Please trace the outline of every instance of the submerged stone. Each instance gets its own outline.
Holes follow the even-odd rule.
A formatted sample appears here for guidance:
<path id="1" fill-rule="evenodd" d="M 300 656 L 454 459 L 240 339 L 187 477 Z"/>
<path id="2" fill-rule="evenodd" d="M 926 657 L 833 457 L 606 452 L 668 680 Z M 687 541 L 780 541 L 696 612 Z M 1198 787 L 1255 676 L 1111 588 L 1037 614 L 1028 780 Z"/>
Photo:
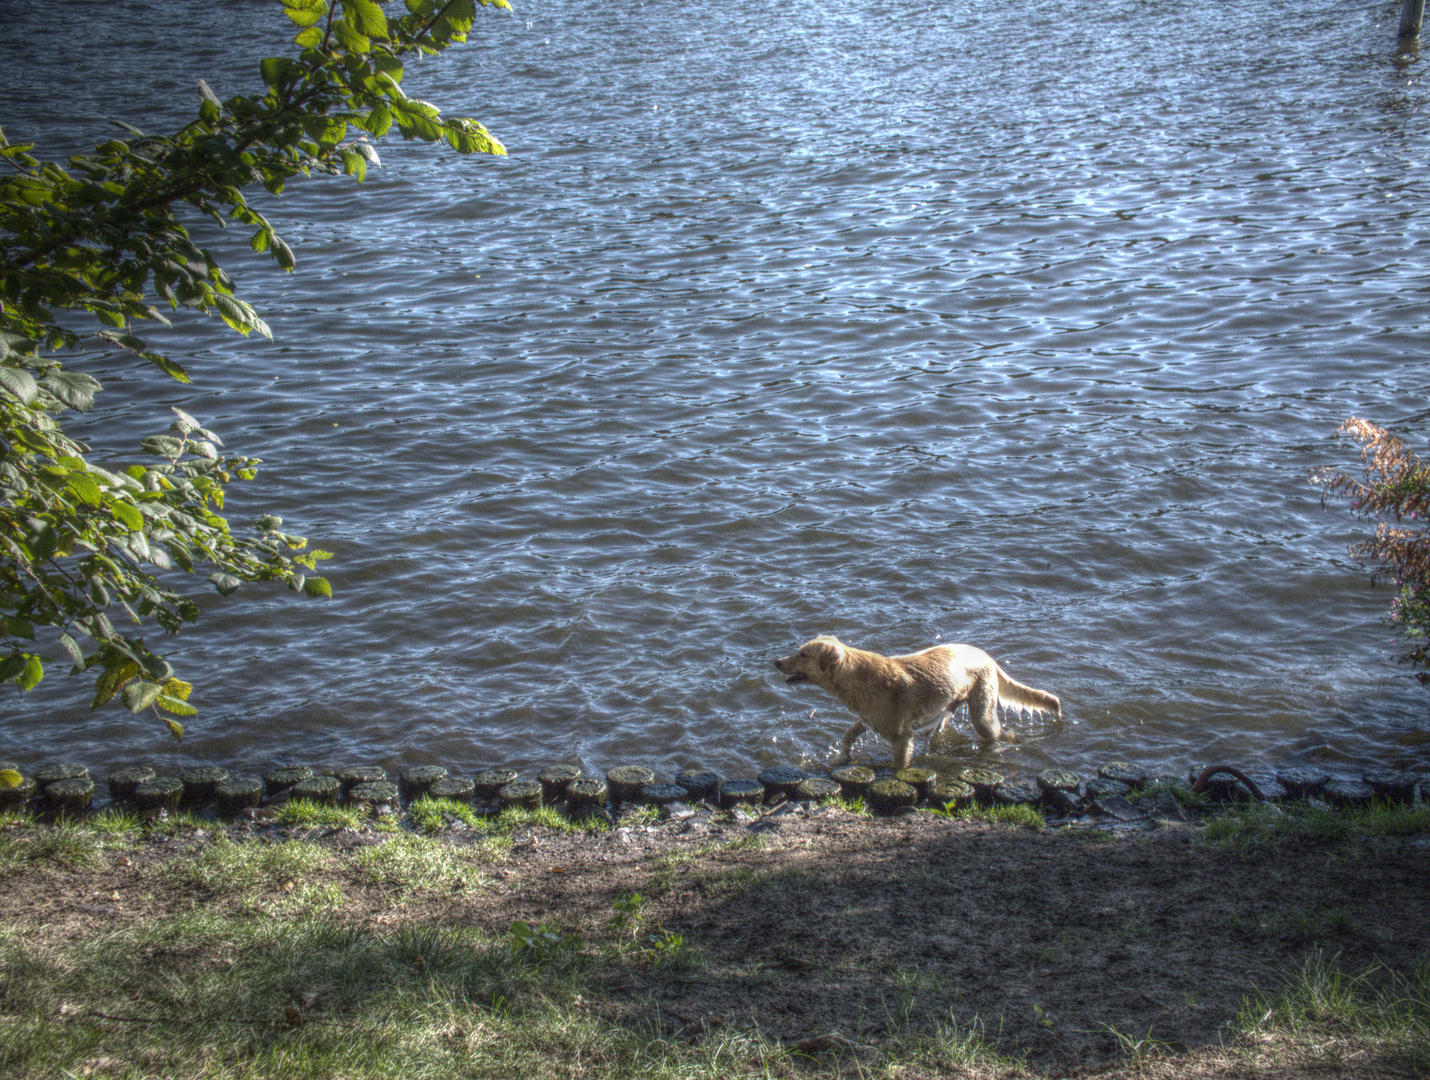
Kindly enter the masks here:
<path id="1" fill-rule="evenodd" d="M 407 769 L 399 775 L 399 791 L 401 798 L 410 802 L 426 794 L 434 783 L 445 778 L 448 774 L 446 767 L 437 765 L 428 765 Z"/>
<path id="2" fill-rule="evenodd" d="M 701 800 L 713 803 L 717 801 L 720 778 L 717 774 L 696 768 L 691 768 L 683 771 L 676 777 L 675 782 L 686 790 L 691 800 Z"/>
<path id="3" fill-rule="evenodd" d="M 87 776 L 59 780 L 52 782 L 44 789 L 43 796 L 46 801 L 56 813 L 77 816 L 83 814 L 91 806 L 95 783 Z"/>
<path id="4" fill-rule="evenodd" d="M 435 782 L 428 788 L 427 795 L 434 799 L 446 799 L 454 801 L 470 803 L 474 797 L 475 787 L 474 782 L 469 778 L 453 777 L 449 776 Z"/>
<path id="5" fill-rule="evenodd" d="M 1150 778 L 1149 772 L 1143 768 L 1128 762 L 1119 760 L 1108 763 L 1098 769 L 1099 778 L 1118 781 L 1133 789 L 1147 786 Z"/>
<path id="6" fill-rule="evenodd" d="M 842 791 L 840 785 L 832 779 L 821 777 L 808 777 L 799 783 L 796 789 L 794 797 L 795 801 L 810 802 L 824 802 L 838 797 Z"/>
<path id="7" fill-rule="evenodd" d="M 1313 768 L 1297 767 L 1281 770 L 1276 773 L 1276 779 L 1291 798 L 1307 798 L 1318 796 L 1332 778 L 1328 772 Z"/>
<path id="8" fill-rule="evenodd" d="M 958 778 L 973 788 L 977 800 L 981 803 L 986 805 L 992 802 L 994 788 L 1004 780 L 1004 775 L 991 769 L 975 768 L 964 770 Z"/>
<path id="9" fill-rule="evenodd" d="M 184 790 L 183 781 L 177 777 L 158 776 L 135 786 L 133 797 L 136 806 L 141 810 L 152 810 L 163 809 L 172 811 L 177 809 Z"/>
<path id="10" fill-rule="evenodd" d="M 764 786 L 756 780 L 726 780 L 719 785 L 719 805 L 724 808 L 759 804 L 764 794 Z"/>
<path id="11" fill-rule="evenodd" d="M 641 789 L 638 801 L 645 805 L 661 807 L 685 801 L 688 796 L 685 787 L 673 784 L 648 784 Z"/>
<path id="12" fill-rule="evenodd" d="M 287 789 L 293 799 L 304 799 L 320 804 L 335 805 L 342 793 L 342 781 L 335 775 L 310 776 L 297 782 Z"/>
<path id="13" fill-rule="evenodd" d="M 126 801 L 132 800 L 135 789 L 139 784 L 154 779 L 157 774 L 153 768 L 142 766 L 115 771 L 107 777 L 111 800 Z"/>
<path id="14" fill-rule="evenodd" d="M 1126 797 L 1119 795 L 1110 795 L 1091 802 L 1089 806 L 1089 812 L 1094 815 L 1111 817 L 1119 821 L 1130 821 L 1145 817 L 1143 811 L 1133 804 Z"/>
<path id="15" fill-rule="evenodd" d="M 1059 791 L 1076 793 L 1081 785 L 1081 777 L 1068 770 L 1056 768 L 1045 770 L 1037 775 L 1036 782 L 1039 789 L 1045 793 Z"/>
<path id="16" fill-rule="evenodd" d="M 1379 769 L 1365 772 L 1362 778 L 1374 791 L 1377 798 L 1408 805 L 1414 803 L 1418 775 L 1407 771 L 1388 769 Z"/>
<path id="17" fill-rule="evenodd" d="M 764 789 L 765 801 L 770 802 L 793 798 L 798 785 L 808 776 L 803 770 L 789 766 L 776 766 L 760 772 L 757 777 Z"/>
<path id="18" fill-rule="evenodd" d="M 975 798 L 974 788 L 960 780 L 945 780 L 933 786 L 928 797 L 930 804 L 955 809 L 963 809 L 972 805 Z"/>
<path id="19" fill-rule="evenodd" d="M 893 778 L 873 782 L 868 788 L 864 796 L 867 805 L 873 813 L 885 816 L 892 816 L 904 808 L 917 806 L 918 793 L 915 787 Z"/>
<path id="20" fill-rule="evenodd" d="M 994 788 L 992 798 L 994 805 L 1005 806 L 1023 805 L 1034 806 L 1041 800 L 1041 793 L 1035 784 L 1024 781 L 1016 780 L 1012 781 L 1003 781 Z"/>
<path id="21" fill-rule="evenodd" d="M 553 803 L 565 797 L 566 788 L 572 782 L 580 778 L 582 773 L 578 767 L 563 764 L 545 767 L 538 774 L 537 778 L 542 787 L 544 803 Z"/>
<path id="22" fill-rule="evenodd" d="M 183 771 L 179 776 L 184 786 L 182 801 L 190 806 L 201 806 L 213 801 L 217 785 L 229 777 L 228 770 L 218 767 L 199 767 Z"/>
<path id="23" fill-rule="evenodd" d="M 865 766 L 851 765 L 833 769 L 830 778 L 840 785 L 842 796 L 847 799 L 861 798 L 877 777 L 873 769 Z"/>
<path id="24" fill-rule="evenodd" d="M 263 774 L 263 778 L 266 796 L 271 796 L 290 789 L 299 782 L 312 778 L 314 774 L 313 769 L 307 766 L 286 766 L 273 769 Z"/>
<path id="25" fill-rule="evenodd" d="M 570 782 L 565 790 L 568 806 L 572 813 L 585 812 L 603 808 L 608 794 L 608 786 L 606 782 L 597 778 L 584 778 Z"/>
<path id="26" fill-rule="evenodd" d="M 918 798 L 920 802 L 927 798 L 932 787 L 938 778 L 935 770 L 919 767 L 912 767 L 897 771 L 894 775 L 894 779 L 914 787 L 918 794 Z"/>
<path id="27" fill-rule="evenodd" d="M 1346 779 L 1334 779 L 1325 785 L 1320 796 L 1333 806 L 1346 808 L 1367 806 L 1375 799 L 1375 790 L 1368 784 L 1362 781 Z"/>
<path id="28" fill-rule="evenodd" d="M 517 780 L 519 774 L 513 769 L 495 768 L 479 772 L 473 777 L 474 791 L 474 799 L 482 801 L 494 801 L 498 799 L 501 788 Z"/>
<path id="29" fill-rule="evenodd" d="M 518 780 L 503 786 L 497 794 L 503 808 L 536 809 L 542 807 L 542 786 L 539 781 L 525 780 Z"/>
<path id="30" fill-rule="evenodd" d="M 1088 782 L 1084 790 L 1085 795 L 1088 800 L 1094 800 L 1102 798 L 1116 796 L 1125 798 L 1131 793 L 1131 788 L 1124 782 L 1109 778 L 1099 777 Z"/>
<path id="31" fill-rule="evenodd" d="M 89 772 L 88 767 L 75 763 L 50 763 L 35 769 L 32 775 L 36 783 L 39 793 L 43 794 L 50 784 L 63 780 L 82 778 L 88 778 Z"/>
<path id="32" fill-rule="evenodd" d="M 390 811 L 396 811 L 399 806 L 400 792 L 397 784 L 384 780 L 356 784 L 347 791 L 347 800 L 351 805 L 368 808 L 375 816 L 384 808 Z"/>
<path id="33" fill-rule="evenodd" d="M 259 806 L 263 800 L 264 784 L 260 778 L 248 776 L 229 776 L 215 787 L 214 797 L 217 809 L 222 814 L 236 814 L 245 809 Z"/>
<path id="34" fill-rule="evenodd" d="M 38 786 L 34 778 L 30 776 L 21 776 L 19 782 L 12 786 L 0 787 L 0 811 L 20 809 L 32 798 L 37 794 Z M 18 769 L 9 770 L 18 775 Z"/>
<path id="35" fill-rule="evenodd" d="M 608 772 L 606 779 L 612 801 L 618 803 L 639 801 L 641 789 L 656 782 L 655 773 L 647 767 L 635 765 L 618 766 Z"/>

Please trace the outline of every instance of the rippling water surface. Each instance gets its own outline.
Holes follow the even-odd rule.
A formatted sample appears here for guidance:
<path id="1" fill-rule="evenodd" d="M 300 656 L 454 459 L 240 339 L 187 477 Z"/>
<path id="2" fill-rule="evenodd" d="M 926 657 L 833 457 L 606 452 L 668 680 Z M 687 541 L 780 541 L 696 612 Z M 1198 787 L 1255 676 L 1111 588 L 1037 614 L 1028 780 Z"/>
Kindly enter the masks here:
<path id="1" fill-rule="evenodd" d="M 242 237 L 209 236 L 274 329 L 274 343 L 244 341 L 200 319 L 163 337 L 197 375 L 188 389 L 95 352 L 87 362 L 109 387 L 89 426 L 97 446 L 118 448 L 167 425 L 165 404 L 179 404 L 268 466 L 228 504 L 236 521 L 269 509 L 334 553 L 331 604 L 251 588 L 208 612 L 172 649 L 202 711 L 181 748 L 118 709 L 89 714 L 83 684 L 53 674 L 29 699 L 4 701 L 4 757 L 261 765 L 279 761 L 612 766 L 824 761 L 849 716 L 831 697 L 782 683 L 770 661 L 819 631 L 889 653 L 963 640 L 990 650 L 1014 677 L 1062 696 L 1066 722 L 1013 721 L 1014 741 L 980 750 L 961 721 L 946 755 L 1034 772 L 1052 762 L 1089 770 L 1115 755 L 1151 763 L 1430 765 L 1426 691 L 1409 679 L 1381 617 L 1389 601 L 1344 554 L 1363 533 L 1343 505 L 1322 509 L 1307 469 L 1355 460 L 1332 436 L 1343 417 L 1359 414 L 1423 438 L 1430 359 L 1430 141 L 1424 57 L 1395 46 L 1398 4 L 1321 0 L 1272 4 L 1065 0 L 1021 10 L 987 0 L 758 3 L 519 1 L 515 12 L 482 11 L 471 45 L 409 70 L 408 92 L 484 122 L 508 144 L 508 159 L 471 160 L 391 141 L 370 181 L 310 180 L 268 207 L 300 258 L 291 279 L 245 254 Z M 287 34 L 277 6 L 246 1 L 9 2 L 0 57 L 0 124 L 57 157 L 103 137 L 105 116 L 161 128 L 190 113 L 199 75 L 224 94 L 257 87 L 256 59 L 282 51 Z"/>

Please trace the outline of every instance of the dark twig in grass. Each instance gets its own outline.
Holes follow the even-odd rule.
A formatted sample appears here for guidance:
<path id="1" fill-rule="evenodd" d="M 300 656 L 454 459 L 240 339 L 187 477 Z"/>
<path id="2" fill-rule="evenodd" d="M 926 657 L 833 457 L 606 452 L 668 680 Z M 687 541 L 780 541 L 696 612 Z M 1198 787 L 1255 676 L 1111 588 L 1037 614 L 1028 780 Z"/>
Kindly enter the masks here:
<path id="1" fill-rule="evenodd" d="M 142 1024 L 173 1024 L 190 1025 L 213 1024 L 228 1024 L 262 1026 L 277 1026 L 280 1022 L 276 1019 L 244 1019 L 229 1017 L 139 1017 L 114 1015 L 95 1010 L 89 1010 L 83 1016 L 118 1022 Z M 300 1024 L 323 1023 L 339 1026 L 353 1026 L 353 1022 L 320 1017 L 311 1017 L 304 1015 Z M 289 1026 L 300 1026 L 290 1020 Z"/>

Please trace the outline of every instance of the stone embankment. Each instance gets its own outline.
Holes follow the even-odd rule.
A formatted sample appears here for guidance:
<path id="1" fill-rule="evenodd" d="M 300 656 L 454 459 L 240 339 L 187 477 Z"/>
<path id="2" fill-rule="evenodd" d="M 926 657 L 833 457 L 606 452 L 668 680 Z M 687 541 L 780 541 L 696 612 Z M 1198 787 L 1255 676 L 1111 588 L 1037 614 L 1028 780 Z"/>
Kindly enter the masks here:
<path id="1" fill-rule="evenodd" d="M 974 806 L 1029 806 L 1060 820 L 1130 820 L 1145 817 L 1150 807 L 1132 802 L 1150 798 L 1153 812 L 1172 812 L 1191 793 L 1211 802 L 1317 800 L 1336 807 L 1366 806 L 1376 800 L 1408 805 L 1430 801 L 1430 775 L 1376 768 L 1352 778 L 1301 766 L 1254 779 L 1229 766 L 1193 765 L 1185 775 L 1159 775 L 1124 761 L 1105 764 L 1094 779 L 1063 769 L 1047 769 L 1031 780 L 1007 777 L 989 768 L 966 768 L 951 774 L 918 767 L 896 771 L 885 765 L 850 765 L 825 773 L 784 766 L 769 768 L 748 779 L 728 779 L 698 768 L 686 769 L 667 784 L 645 766 L 627 765 L 611 769 L 604 778 L 586 776 L 575 766 L 555 765 L 542 769 L 534 780 L 522 779 L 514 769 L 495 768 L 468 777 L 453 775 L 443 766 L 424 766 L 403 770 L 394 782 L 386 769 L 377 766 L 319 770 L 304 766 L 279 766 L 259 776 L 232 775 L 221 767 L 202 767 L 165 777 L 146 767 L 121 769 L 105 776 L 110 802 L 145 813 L 212 807 L 221 815 L 253 814 L 261 807 L 295 798 L 362 808 L 384 816 L 423 796 L 454 800 L 492 814 L 508 807 L 554 806 L 572 816 L 612 816 L 631 806 L 655 806 L 664 817 L 690 816 L 693 803 L 725 808 L 860 798 L 873 813 L 892 816 L 924 806 L 950 810 Z M 81 815 L 94 808 L 97 782 L 85 765 L 60 763 L 38 766 L 27 777 L 14 763 L 0 762 L 0 811 L 26 808 L 53 815 Z"/>

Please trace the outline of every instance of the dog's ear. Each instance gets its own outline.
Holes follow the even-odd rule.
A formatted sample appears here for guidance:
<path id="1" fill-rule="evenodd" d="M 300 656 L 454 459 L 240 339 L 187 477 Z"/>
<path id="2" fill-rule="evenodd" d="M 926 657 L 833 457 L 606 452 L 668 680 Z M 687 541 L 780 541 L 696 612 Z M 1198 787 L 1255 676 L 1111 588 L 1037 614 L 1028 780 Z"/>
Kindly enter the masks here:
<path id="1" fill-rule="evenodd" d="M 843 645 L 835 638 L 831 637 L 819 641 L 818 667 L 823 671 L 831 671 L 843 661 Z"/>

